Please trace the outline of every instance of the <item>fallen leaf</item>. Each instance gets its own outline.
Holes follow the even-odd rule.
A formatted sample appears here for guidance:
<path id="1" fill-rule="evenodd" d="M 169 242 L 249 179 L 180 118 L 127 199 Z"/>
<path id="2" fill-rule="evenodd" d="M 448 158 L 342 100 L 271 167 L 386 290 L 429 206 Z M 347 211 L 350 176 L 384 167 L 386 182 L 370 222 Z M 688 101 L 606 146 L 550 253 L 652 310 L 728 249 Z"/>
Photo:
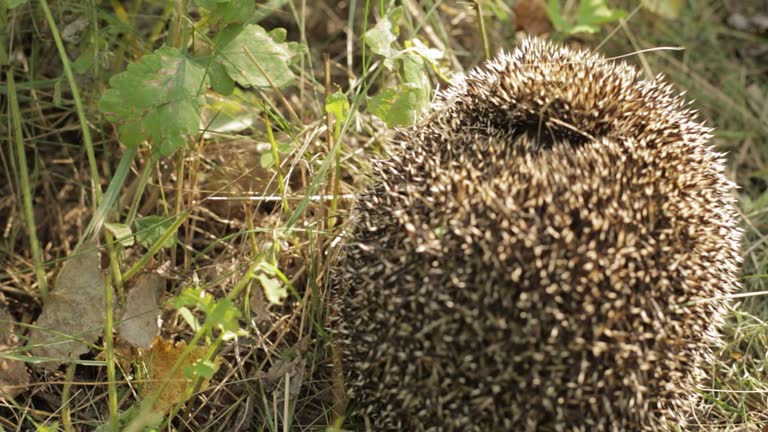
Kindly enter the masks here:
<path id="1" fill-rule="evenodd" d="M 96 242 L 86 242 L 67 259 L 58 276 L 35 326 L 30 333 L 28 345 L 32 347 L 30 354 L 35 357 L 44 358 L 50 360 L 36 363 L 35 366 L 51 369 L 57 368 L 62 364 L 77 359 L 83 354 L 89 351 L 89 344 L 93 343 L 102 335 L 105 321 L 105 284 L 102 272 L 99 266 L 99 255 Z"/>
<path id="2" fill-rule="evenodd" d="M 171 375 L 173 367 L 187 348 L 186 340 L 175 343 L 157 336 L 148 355 L 150 376 L 143 386 L 142 393 L 145 398 L 157 396 L 154 408 L 159 411 L 166 413 L 170 411 L 175 404 L 185 402 L 191 395 L 195 376 L 190 377 L 185 374 L 185 369 L 192 369 L 196 363 L 204 359 L 207 347 L 199 346 L 192 348 L 190 353 L 182 362 L 175 372 Z M 209 380 L 204 378 L 200 390 L 204 389 L 208 386 Z M 163 387 L 164 382 L 168 383 Z"/>
<path id="3" fill-rule="evenodd" d="M 158 320 L 159 309 L 158 304 L 158 298 L 163 286 L 163 281 L 159 275 L 152 273 L 147 273 L 140 276 L 134 287 L 128 292 L 125 306 L 117 327 L 120 337 L 135 347 L 149 348 L 152 344 L 159 331 Z"/>
<path id="4" fill-rule="evenodd" d="M 292 360 L 278 359 L 273 365 L 267 373 L 263 376 L 265 387 L 268 392 L 277 391 L 277 397 L 280 402 L 284 399 L 284 389 L 286 377 L 290 380 L 288 390 L 289 396 L 293 398 L 298 396 L 302 386 L 307 363 L 306 359 L 300 357 Z"/>
<path id="5" fill-rule="evenodd" d="M 2 354 L 12 354 L 18 344 L 18 340 L 14 334 L 14 322 L 13 318 L 7 310 L 3 308 L 0 311 L 0 354 L 0 386 L 0 398 L 15 397 L 24 391 L 29 383 L 29 375 L 24 362 L 16 359 L 2 357 Z"/>
<path id="6" fill-rule="evenodd" d="M 251 312 L 254 314 L 254 321 L 258 324 L 269 322 L 269 311 L 267 307 L 267 303 L 263 291 L 256 289 L 251 292 L 250 300 L 250 304 L 249 304 Z"/>
<path id="7" fill-rule="evenodd" d="M 288 389 L 288 394 L 292 399 L 298 396 L 304 381 L 304 376 L 307 366 L 307 362 L 305 355 L 311 342 L 310 338 L 304 336 L 295 346 L 292 358 L 283 358 L 277 359 L 266 373 L 262 372 L 259 375 L 267 392 L 272 392 L 277 391 L 277 399 L 282 402 L 285 392 L 286 378 L 289 378 Z"/>
<path id="8" fill-rule="evenodd" d="M 768 30 L 768 16 L 759 14 L 752 16 L 751 20 L 754 27 L 760 32 L 764 32 Z"/>
<path id="9" fill-rule="evenodd" d="M 729 16 L 726 21 L 728 25 L 736 30 L 741 31 L 745 31 L 745 32 L 750 30 L 750 23 L 749 19 L 745 16 L 739 13 L 734 13 Z"/>
<path id="10" fill-rule="evenodd" d="M 544 0 L 519 0 L 516 4 L 515 8 L 516 24 L 518 29 L 521 29 L 528 34 L 539 35 L 551 32 L 552 28 L 552 24 L 547 13 L 547 8 Z"/>

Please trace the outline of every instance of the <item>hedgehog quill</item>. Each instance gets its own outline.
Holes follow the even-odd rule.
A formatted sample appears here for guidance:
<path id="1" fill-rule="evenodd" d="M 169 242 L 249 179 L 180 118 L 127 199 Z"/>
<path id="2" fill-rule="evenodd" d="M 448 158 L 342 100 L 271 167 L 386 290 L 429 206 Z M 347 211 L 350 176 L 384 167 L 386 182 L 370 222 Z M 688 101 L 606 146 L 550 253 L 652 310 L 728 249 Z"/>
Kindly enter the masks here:
<path id="1" fill-rule="evenodd" d="M 426 116 L 413 127 L 399 131 L 386 158 L 374 162 L 373 183 L 360 200 L 334 283 L 339 313 L 336 334 L 354 418 L 367 418 L 375 431 L 653 431 L 683 428 L 693 407 L 722 324 L 728 295 L 738 290 L 741 233 L 738 227 L 733 185 L 724 175 L 723 156 L 709 147 L 710 129 L 699 123 L 683 98 L 659 77 L 646 81 L 634 67 L 585 51 L 578 51 L 531 39 L 509 54 L 504 53 L 440 91 Z"/>

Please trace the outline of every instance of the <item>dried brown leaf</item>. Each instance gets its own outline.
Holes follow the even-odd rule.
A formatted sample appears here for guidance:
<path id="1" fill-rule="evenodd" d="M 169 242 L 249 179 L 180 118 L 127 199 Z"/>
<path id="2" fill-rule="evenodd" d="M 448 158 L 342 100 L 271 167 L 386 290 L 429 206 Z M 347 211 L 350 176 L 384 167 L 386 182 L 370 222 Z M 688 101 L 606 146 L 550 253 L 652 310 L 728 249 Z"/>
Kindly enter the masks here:
<path id="1" fill-rule="evenodd" d="M 547 13 L 547 7 L 544 0 L 520 0 L 516 3 L 515 10 L 517 28 L 522 30 L 529 34 L 538 35 L 548 33 L 552 31 L 552 24 Z"/>
<path id="2" fill-rule="evenodd" d="M 183 402 L 191 396 L 193 381 L 184 375 L 184 370 L 205 357 L 206 348 L 201 346 L 194 347 L 191 352 L 183 361 L 175 373 L 171 375 L 173 367 L 187 347 L 186 341 L 180 341 L 175 344 L 171 341 L 157 337 L 152 345 L 149 357 L 151 375 L 149 379 L 145 381 L 142 392 L 146 398 L 159 394 L 157 401 L 154 408 L 166 414 L 175 404 Z M 209 380 L 205 380 L 200 389 L 206 388 Z M 164 381 L 168 381 L 166 386 L 161 389 Z"/>
<path id="3" fill-rule="evenodd" d="M 99 265 L 99 253 L 95 241 L 83 244 L 64 264 L 57 278 L 54 288 L 50 293 L 46 304 L 36 323 L 36 327 L 30 332 L 29 345 L 34 347 L 30 352 L 32 356 L 53 359 L 36 365 L 47 369 L 54 369 L 66 362 L 77 359 L 89 350 L 88 344 L 92 344 L 102 335 L 105 321 L 105 284 L 103 275 Z"/>
<path id="4" fill-rule="evenodd" d="M 30 378 L 24 362 L 9 358 L 4 358 L 0 357 L 0 398 L 15 397 L 24 391 L 29 383 Z M 11 353 L 16 348 L 18 341 L 14 333 L 14 320 L 10 313 L 4 309 L 0 309 L 0 352 L 7 353 Z"/>
<path id="5" fill-rule="evenodd" d="M 158 297 L 163 285 L 163 281 L 159 275 L 152 273 L 147 273 L 140 276 L 134 287 L 127 294 L 126 304 L 117 328 L 121 338 L 135 347 L 144 348 L 149 348 L 152 344 L 159 331 L 158 320 L 159 309 L 158 304 Z"/>

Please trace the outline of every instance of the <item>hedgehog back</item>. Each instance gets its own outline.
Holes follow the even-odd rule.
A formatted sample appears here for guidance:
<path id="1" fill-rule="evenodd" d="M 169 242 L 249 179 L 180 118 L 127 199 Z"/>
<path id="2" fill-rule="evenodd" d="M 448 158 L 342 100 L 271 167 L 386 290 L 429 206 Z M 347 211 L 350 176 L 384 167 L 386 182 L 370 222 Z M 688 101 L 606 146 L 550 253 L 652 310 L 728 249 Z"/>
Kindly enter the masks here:
<path id="1" fill-rule="evenodd" d="M 710 131 L 692 119 L 683 102 L 659 81 L 642 81 L 631 66 L 609 63 L 592 54 L 558 48 L 530 40 L 517 51 L 475 71 L 443 92 L 423 122 L 398 134 L 390 157 L 376 162 L 373 185 L 361 199 L 337 279 L 340 313 L 337 335 L 342 348 L 347 383 L 357 416 L 370 416 L 375 430 L 522 430 L 537 431 L 662 430 L 671 424 L 683 424 L 704 376 L 701 366 L 709 359 L 726 304 L 722 297 L 736 290 L 739 238 L 730 182 L 724 177 L 721 156 L 705 146 Z"/>

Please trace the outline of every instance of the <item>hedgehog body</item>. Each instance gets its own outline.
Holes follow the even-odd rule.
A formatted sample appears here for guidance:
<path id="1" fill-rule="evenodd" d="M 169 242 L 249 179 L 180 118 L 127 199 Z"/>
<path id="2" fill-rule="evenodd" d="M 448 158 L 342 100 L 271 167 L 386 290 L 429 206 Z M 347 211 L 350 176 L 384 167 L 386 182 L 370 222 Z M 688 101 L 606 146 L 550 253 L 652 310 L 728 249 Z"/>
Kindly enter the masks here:
<path id="1" fill-rule="evenodd" d="M 369 417 L 373 430 L 444 431 L 630 431 L 665 430 L 671 425 L 684 425 L 702 381 L 727 301 L 723 298 L 737 289 L 740 238 L 732 194 L 734 185 L 724 177 L 722 156 L 708 148 L 710 130 L 695 120 L 683 99 L 659 78 L 648 82 L 631 66 L 530 39 L 519 48 L 476 69 L 440 93 L 422 122 L 397 134 L 388 157 L 374 163 L 373 184 L 360 200 L 336 283 L 339 308 L 337 339 L 342 349 L 346 382 L 356 414 Z"/>

